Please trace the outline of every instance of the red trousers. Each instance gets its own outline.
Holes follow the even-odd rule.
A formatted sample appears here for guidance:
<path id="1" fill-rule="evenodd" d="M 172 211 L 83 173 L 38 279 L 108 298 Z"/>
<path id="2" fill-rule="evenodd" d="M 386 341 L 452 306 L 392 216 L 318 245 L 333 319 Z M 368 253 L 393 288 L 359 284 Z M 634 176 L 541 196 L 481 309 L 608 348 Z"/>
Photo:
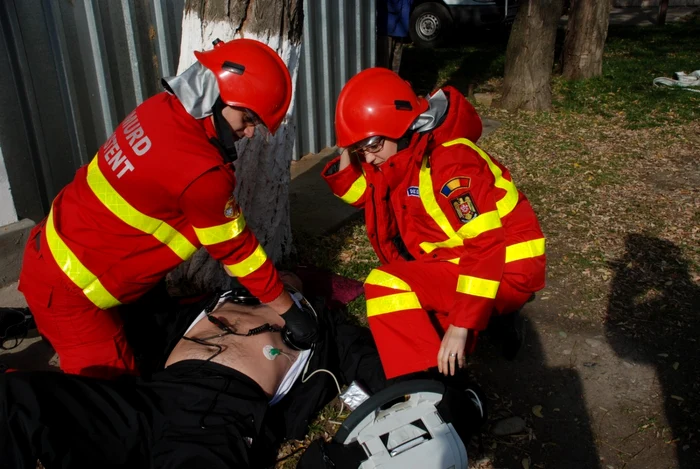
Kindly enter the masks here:
<path id="1" fill-rule="evenodd" d="M 51 344 L 59 355 L 61 369 L 67 373 L 105 378 L 112 378 L 125 373 L 136 374 L 136 367 L 134 357 L 123 330 L 123 325 L 116 308 L 103 310 L 94 305 L 75 284 L 71 282 L 58 266 L 48 248 L 48 244 L 44 235 L 43 222 L 31 231 L 25 250 L 18 289 L 23 293 L 34 318 L 39 331 Z"/>
<path id="2" fill-rule="evenodd" d="M 374 269 L 400 279 L 393 287 L 372 284 L 370 276 L 365 284 L 365 292 L 368 305 L 368 322 L 376 343 L 386 376 L 390 378 L 423 370 L 437 366 L 437 358 L 443 335 L 451 323 L 447 315 L 453 306 L 459 266 L 446 262 L 408 261 L 389 264 Z M 517 290 L 509 280 L 509 274 L 505 273 L 501 281 L 495 301 L 494 314 L 506 314 L 514 312 L 523 306 L 533 293 Z M 378 311 L 371 303 L 390 296 L 399 302 L 393 305 L 394 312 Z M 471 354 L 476 344 L 476 330 L 466 345 L 466 352 Z M 418 301 L 413 298 L 413 292 Z"/>

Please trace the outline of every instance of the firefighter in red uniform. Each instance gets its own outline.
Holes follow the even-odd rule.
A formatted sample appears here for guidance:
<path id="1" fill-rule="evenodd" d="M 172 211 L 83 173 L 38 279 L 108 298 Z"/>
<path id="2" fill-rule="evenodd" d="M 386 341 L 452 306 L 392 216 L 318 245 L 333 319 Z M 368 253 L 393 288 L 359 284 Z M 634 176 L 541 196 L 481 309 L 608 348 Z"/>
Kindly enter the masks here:
<path id="1" fill-rule="evenodd" d="M 32 232 L 26 246 L 19 288 L 25 296 L 41 334 L 48 339 L 58 353 L 62 370 L 69 373 L 106 377 L 135 372 L 134 355 L 127 342 L 117 306 L 137 300 L 179 264 L 193 255 L 202 246 L 224 265 L 227 272 L 281 315 L 280 323 L 297 343 L 312 343 L 316 333 L 316 323 L 293 303 L 269 258 L 249 228 L 233 196 L 235 180 L 232 164 L 236 139 L 253 137 L 256 125 L 262 124 L 273 134 L 283 120 L 291 100 L 292 88 L 289 72 L 280 57 L 264 43 L 241 38 L 225 43 L 217 39 L 212 50 L 195 53 L 197 61 L 181 75 L 162 80 L 167 91 L 148 99 L 127 116 L 89 164 L 78 169 L 75 179 L 55 197 L 48 215 Z"/>
<path id="2" fill-rule="evenodd" d="M 364 208 L 368 236 L 383 266 L 371 271 L 365 283 L 368 319 L 388 379 L 437 366 L 440 372 L 450 375 L 465 364 L 465 356 L 473 351 L 477 334 L 486 328 L 492 315 L 514 315 L 534 293 L 544 287 L 545 275 L 545 241 L 532 207 L 523 194 L 517 190 L 508 170 L 475 144 L 482 132 L 481 120 L 474 109 L 456 89 L 446 86 L 425 99 L 417 96 L 408 83 L 389 70 L 374 68 L 360 72 L 345 85 L 338 99 L 335 122 L 338 145 L 346 149 L 325 167 L 323 176 L 337 196 L 354 206 Z"/>

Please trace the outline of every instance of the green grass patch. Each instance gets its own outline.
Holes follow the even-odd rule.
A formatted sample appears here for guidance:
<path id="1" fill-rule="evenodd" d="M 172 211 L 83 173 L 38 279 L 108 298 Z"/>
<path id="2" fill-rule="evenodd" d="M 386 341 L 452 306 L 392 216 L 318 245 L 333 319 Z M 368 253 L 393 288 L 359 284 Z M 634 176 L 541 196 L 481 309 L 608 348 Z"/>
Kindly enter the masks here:
<path id="1" fill-rule="evenodd" d="M 560 98 L 556 103 L 558 108 L 569 111 L 601 115 L 607 117 L 624 116 L 628 128 L 656 127 L 678 120 L 691 120 L 700 118 L 700 94 L 680 89 L 652 86 L 653 79 L 657 77 L 672 77 L 673 73 L 679 71 L 691 72 L 700 66 L 700 19 L 695 18 L 689 21 L 670 24 L 660 27 L 610 26 L 605 48 L 602 76 L 587 80 L 568 81 L 556 76 L 554 80 L 554 89 Z"/>
<path id="2" fill-rule="evenodd" d="M 652 86 L 655 77 L 670 77 L 677 71 L 691 72 L 700 66 L 700 14 L 686 21 L 659 26 L 632 26 L 610 25 L 605 47 L 602 76 L 587 80 L 567 81 L 557 75 L 553 75 L 554 110 L 558 112 L 572 112 L 609 117 L 624 117 L 627 127 L 631 129 L 660 126 L 679 120 L 692 120 L 700 117 L 700 94 L 680 89 Z M 400 74 L 409 81 L 421 95 L 446 85 L 453 85 L 466 95 L 471 84 L 474 92 L 495 90 L 490 80 L 503 77 L 507 37 L 501 32 L 488 32 L 480 37 L 469 36 L 453 47 L 433 50 L 427 50 L 409 46 L 404 49 Z M 561 51 L 564 34 L 560 30 L 556 50 Z M 537 119 L 551 118 L 546 112 Z"/>

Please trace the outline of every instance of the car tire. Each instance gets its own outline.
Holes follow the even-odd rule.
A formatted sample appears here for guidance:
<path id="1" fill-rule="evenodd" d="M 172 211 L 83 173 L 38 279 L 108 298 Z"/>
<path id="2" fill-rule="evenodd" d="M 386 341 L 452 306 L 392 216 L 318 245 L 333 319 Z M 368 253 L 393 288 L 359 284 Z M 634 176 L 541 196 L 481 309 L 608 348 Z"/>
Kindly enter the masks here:
<path id="1" fill-rule="evenodd" d="M 409 22 L 409 33 L 412 40 L 415 45 L 422 48 L 434 48 L 443 44 L 451 32 L 453 22 L 449 10 L 442 3 L 432 2 L 418 4 L 411 14 Z"/>

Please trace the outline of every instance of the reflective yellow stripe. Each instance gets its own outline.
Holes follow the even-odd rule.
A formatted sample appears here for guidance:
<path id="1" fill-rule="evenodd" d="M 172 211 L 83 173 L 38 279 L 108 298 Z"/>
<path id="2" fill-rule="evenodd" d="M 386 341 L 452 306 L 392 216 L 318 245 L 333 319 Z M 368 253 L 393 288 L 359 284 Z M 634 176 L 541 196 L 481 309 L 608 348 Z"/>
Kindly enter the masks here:
<path id="1" fill-rule="evenodd" d="M 200 242 L 205 246 L 212 245 L 230 240 L 236 237 L 242 233 L 246 226 L 245 220 L 242 214 L 239 217 L 225 224 L 206 228 L 200 228 L 194 227 L 194 230 Z"/>
<path id="2" fill-rule="evenodd" d="M 167 246 L 182 259 L 186 260 L 196 252 L 197 248 L 184 236 L 164 221 L 156 219 L 142 213 L 128 203 L 110 184 L 100 170 L 97 155 L 88 166 L 87 181 L 93 192 L 108 210 L 128 225 L 145 233 L 150 234 Z"/>
<path id="3" fill-rule="evenodd" d="M 499 214 L 496 210 L 481 214 L 474 219 L 463 225 L 459 230 L 455 232 L 447 218 L 439 206 L 434 193 L 430 169 L 428 166 L 428 157 L 426 156 L 423 160 L 421 169 L 419 175 L 419 194 L 425 210 L 445 234 L 448 238 L 447 240 L 433 243 L 429 242 L 424 242 L 420 243 L 420 247 L 428 254 L 438 248 L 448 248 L 457 247 L 463 245 L 463 240 L 475 237 L 484 232 L 501 227 L 501 222 Z"/>
<path id="4" fill-rule="evenodd" d="M 101 283 L 99 279 L 89 270 L 85 267 L 75 255 L 63 241 L 55 230 L 53 219 L 53 213 L 51 209 L 47 218 L 46 227 L 46 237 L 49 247 L 50 252 L 61 269 L 71 280 L 75 284 L 82 289 L 87 298 L 98 307 L 102 309 L 107 309 L 121 304 Z"/>
<path id="5" fill-rule="evenodd" d="M 496 296 L 500 282 L 470 276 L 460 275 L 457 284 L 457 292 L 487 298 L 494 299 Z"/>
<path id="6" fill-rule="evenodd" d="M 502 227 L 501 218 L 498 212 L 496 210 L 488 212 L 478 215 L 476 218 L 465 224 L 458 230 L 458 234 L 460 237 L 465 239 L 474 238 L 484 232 Z"/>
<path id="7" fill-rule="evenodd" d="M 414 292 L 407 292 L 405 293 L 400 293 L 367 300 L 367 315 L 368 317 L 400 311 L 414 309 L 420 309 L 421 307 L 419 300 Z"/>
<path id="8" fill-rule="evenodd" d="M 442 242 L 433 243 L 425 242 L 420 243 L 420 247 L 428 254 L 438 248 L 448 247 L 447 248 L 462 246 L 464 239 L 473 238 L 484 232 L 501 227 L 501 220 L 496 210 L 480 215 L 460 228 L 454 237 Z"/>
<path id="9" fill-rule="evenodd" d="M 430 169 L 428 166 L 429 156 L 424 156 L 419 174 L 419 195 L 425 210 L 448 237 L 451 239 L 457 236 L 449 221 L 439 206 L 434 193 Z"/>
<path id="10" fill-rule="evenodd" d="M 253 253 L 244 260 L 236 264 L 226 265 L 226 266 L 234 277 L 243 277 L 255 271 L 263 265 L 267 258 L 267 256 L 261 244 L 258 244 L 258 246 Z"/>
<path id="11" fill-rule="evenodd" d="M 352 204 L 357 202 L 364 193 L 367 187 L 365 176 L 361 175 L 352 185 L 348 191 L 344 195 L 339 196 L 345 203 Z"/>
<path id="12" fill-rule="evenodd" d="M 459 265 L 460 259 L 461 258 L 455 258 L 451 259 L 448 259 L 448 262 L 452 262 L 451 263 Z"/>
<path id="13" fill-rule="evenodd" d="M 519 196 L 517 189 L 513 182 L 508 180 L 503 177 L 502 171 L 493 161 L 488 154 L 481 149 L 468 139 L 461 138 L 442 144 L 446 147 L 458 144 L 462 144 L 468 146 L 477 152 L 486 162 L 495 179 L 495 186 L 506 191 L 506 195 L 496 203 L 499 215 L 502 218 L 509 214 L 514 209 L 517 204 Z"/>
<path id="14" fill-rule="evenodd" d="M 532 258 L 543 255 L 545 252 L 545 237 L 508 246 L 506 246 L 506 263 L 528 258 Z"/>
<path id="15" fill-rule="evenodd" d="M 404 291 L 412 291 L 409 285 L 401 279 L 393 275 L 374 268 L 366 279 L 365 284 L 381 286 Z"/>

